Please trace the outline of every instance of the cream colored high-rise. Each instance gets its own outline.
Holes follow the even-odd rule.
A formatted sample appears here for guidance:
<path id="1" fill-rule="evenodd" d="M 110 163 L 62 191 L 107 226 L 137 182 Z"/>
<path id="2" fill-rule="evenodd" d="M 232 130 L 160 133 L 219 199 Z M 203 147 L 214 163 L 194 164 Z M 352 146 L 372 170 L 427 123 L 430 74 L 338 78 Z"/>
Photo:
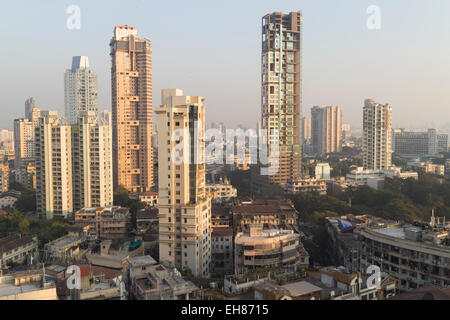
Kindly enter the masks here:
<path id="1" fill-rule="evenodd" d="M 113 168 L 114 186 L 121 185 L 133 192 L 142 192 L 149 191 L 153 185 L 153 156 L 151 143 L 152 127 L 152 87 L 151 44 L 150 40 L 138 37 L 136 28 L 131 26 L 115 26 L 114 35 L 110 43 L 111 51 L 112 105 L 113 139 Z"/>
<path id="2" fill-rule="evenodd" d="M 311 139 L 314 152 L 318 154 L 336 153 L 342 151 L 342 109 L 338 106 L 316 106 L 311 109 Z"/>
<path id="3" fill-rule="evenodd" d="M 363 111 L 363 165 L 365 169 L 378 170 L 386 170 L 391 166 L 392 158 L 392 107 L 378 103 L 370 99 L 366 99 Z"/>
<path id="4" fill-rule="evenodd" d="M 73 173 L 73 210 L 77 211 L 83 208 L 100 207 L 112 206 L 113 202 L 112 167 L 112 129 L 106 119 L 98 118 L 96 111 L 84 111 L 79 113 L 77 125 L 73 125 L 72 132 L 72 151 Z"/>
<path id="5" fill-rule="evenodd" d="M 286 14 L 276 12 L 264 16 L 262 20 L 262 106 L 261 110 L 262 118 L 262 128 L 267 130 L 268 140 L 276 144 L 279 140 L 279 168 L 277 173 L 268 177 L 271 183 L 283 184 L 301 175 L 301 155 L 302 149 L 301 116 L 302 92 L 302 12 L 293 12 Z"/>
<path id="6" fill-rule="evenodd" d="M 207 278 L 210 274 L 211 252 L 211 201 L 206 194 L 205 177 L 205 125 L 204 98 L 196 96 L 183 96 L 183 92 L 178 89 L 167 89 L 162 91 L 162 105 L 156 112 L 158 139 L 159 215 L 159 247 L 160 261 L 170 261 L 178 268 L 183 269 L 189 268 L 195 276 Z M 182 149 L 181 153 L 176 153 L 178 149 Z M 176 136 L 178 131 L 180 137 Z"/>
<path id="7" fill-rule="evenodd" d="M 25 168 L 27 164 L 34 161 L 35 135 L 35 129 L 39 122 L 40 113 L 41 113 L 40 109 L 34 108 L 27 110 L 28 118 L 14 119 L 14 138 L 15 160 L 15 165 L 16 169 Z"/>
<path id="8" fill-rule="evenodd" d="M 49 219 L 55 216 L 67 216 L 73 213 L 72 167 L 72 150 L 71 127 L 66 121 L 59 117 L 56 111 L 43 111 L 39 120 L 39 124 L 36 129 L 35 148 L 36 172 L 36 182 L 37 188 L 36 192 L 37 208 L 38 213 L 45 216 Z"/>

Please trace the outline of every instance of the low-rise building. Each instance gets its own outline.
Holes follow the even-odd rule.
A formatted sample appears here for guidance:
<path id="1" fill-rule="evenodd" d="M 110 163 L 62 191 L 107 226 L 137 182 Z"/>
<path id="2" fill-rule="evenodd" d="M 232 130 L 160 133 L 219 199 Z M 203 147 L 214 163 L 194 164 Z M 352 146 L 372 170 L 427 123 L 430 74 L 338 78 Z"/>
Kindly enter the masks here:
<path id="1" fill-rule="evenodd" d="M 233 213 L 231 207 L 221 204 L 213 204 L 211 208 L 211 223 L 213 228 L 216 227 L 232 227 L 233 225 Z"/>
<path id="2" fill-rule="evenodd" d="M 450 286 L 450 227 L 437 222 L 433 215 L 432 221 L 429 225 L 406 225 L 393 227 L 377 228 L 366 227 L 358 231 L 359 236 L 361 240 L 361 268 L 364 269 L 371 265 L 376 265 L 380 267 L 382 271 L 387 273 L 399 280 L 399 286 L 400 290 L 408 290 L 431 284 L 445 287 Z"/>
<path id="3" fill-rule="evenodd" d="M 114 207 L 86 208 L 82 209 L 75 213 L 75 223 L 83 228 L 85 227 L 89 227 L 89 235 L 93 236 L 96 239 L 111 239 L 127 237 L 131 229 L 131 221 L 132 217 L 128 208 L 113 206 Z"/>
<path id="4" fill-rule="evenodd" d="M 78 256 L 82 256 L 88 252 L 88 246 L 86 242 L 87 238 L 85 234 L 80 231 L 72 230 L 62 237 L 49 242 L 44 245 L 44 257 L 47 262 L 56 262 L 65 264 L 78 259 L 75 258 Z"/>
<path id="5" fill-rule="evenodd" d="M 45 274 L 41 268 L 37 270 L 31 270 L 13 273 L 0 276 L 0 300 L 58 300 L 55 283 L 46 281 Z"/>
<path id="6" fill-rule="evenodd" d="M 409 171 L 405 172 L 402 172 L 401 168 L 395 167 L 391 167 L 385 170 L 373 170 L 365 169 L 361 166 L 350 172 L 346 177 L 346 184 L 356 187 L 364 185 L 368 185 L 378 190 L 384 187 L 384 180 L 386 177 L 391 178 L 397 177 L 395 178 L 405 179 L 412 178 L 418 180 L 418 173 Z"/>
<path id="7" fill-rule="evenodd" d="M 128 259 L 128 269 L 127 273 L 128 283 L 128 292 L 131 297 L 138 300 L 188 300 L 197 294 L 199 290 L 192 282 L 184 280 L 176 268 L 168 265 L 156 264 L 155 260 L 149 256 L 143 256 Z"/>
<path id="8" fill-rule="evenodd" d="M 251 225 L 249 229 L 237 234 L 235 240 L 235 273 L 245 273 L 252 270 L 268 267 L 299 268 L 303 267 L 306 268 L 309 266 L 309 258 L 300 241 L 300 236 L 291 230 L 283 230 L 279 229 L 263 230 L 263 225 Z"/>
<path id="9" fill-rule="evenodd" d="M 29 235 L 19 234 L 13 234 L 1 239 L 0 240 L 0 269 L 8 265 L 13 264 L 22 264 L 26 263 L 29 264 L 38 257 L 38 241 L 37 237 Z"/>
<path id="10" fill-rule="evenodd" d="M 15 204 L 19 198 L 21 194 L 20 192 L 12 191 L 7 191 L 9 192 L 1 193 L 0 196 L 0 209 L 2 209 L 13 208 Z"/>
<path id="11" fill-rule="evenodd" d="M 327 191 L 326 179 L 310 178 L 306 178 L 304 179 L 300 178 L 294 180 L 289 181 L 285 186 L 285 192 L 290 194 L 294 194 L 300 192 L 317 192 L 322 195 L 326 195 Z"/>
<path id="12" fill-rule="evenodd" d="M 237 197 L 237 189 L 235 188 L 226 180 L 225 182 L 221 183 L 212 184 L 206 185 L 206 191 L 214 201 L 218 201 L 219 202 L 225 200 L 229 200 L 233 198 Z"/>
<path id="13" fill-rule="evenodd" d="M 249 203 L 242 203 L 232 207 L 233 217 L 240 220 L 241 225 L 260 224 L 264 224 L 276 226 L 297 225 L 298 221 L 298 212 L 294 207 L 290 200 L 268 200 L 264 201 L 256 201 Z"/>
<path id="14" fill-rule="evenodd" d="M 140 233 L 146 233 L 147 230 L 158 224 L 158 215 L 159 211 L 157 207 L 152 207 L 150 208 L 141 209 L 137 212 L 136 216 L 136 220 L 137 230 Z"/>
<path id="15" fill-rule="evenodd" d="M 151 191 L 147 191 L 149 192 L 135 193 L 130 194 L 130 198 L 139 200 L 139 201 L 143 202 L 149 206 L 152 207 L 156 206 L 158 203 L 159 195 L 158 197 L 158 192 Z"/>

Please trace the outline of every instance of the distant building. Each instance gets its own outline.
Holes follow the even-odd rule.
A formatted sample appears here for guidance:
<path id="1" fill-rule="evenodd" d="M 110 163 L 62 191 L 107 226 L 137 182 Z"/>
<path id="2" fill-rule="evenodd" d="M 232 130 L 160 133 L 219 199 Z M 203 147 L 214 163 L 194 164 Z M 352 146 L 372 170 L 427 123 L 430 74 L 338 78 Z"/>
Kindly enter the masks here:
<path id="1" fill-rule="evenodd" d="M 393 151 L 402 156 L 410 156 L 414 157 L 418 156 L 435 155 L 439 153 L 446 152 L 448 151 L 448 134 L 438 134 L 435 129 L 430 129 L 426 132 L 413 132 L 402 130 L 394 131 L 393 138 Z"/>
<path id="2" fill-rule="evenodd" d="M 312 140 L 311 139 L 311 118 L 309 117 L 303 117 L 302 120 L 302 124 L 303 140 L 304 142 Z"/>
<path id="3" fill-rule="evenodd" d="M 318 163 L 315 168 L 315 178 L 318 179 L 322 179 L 329 180 L 331 176 L 331 169 L 329 164 L 327 163 Z"/>
<path id="4" fill-rule="evenodd" d="M 337 153 L 342 151 L 342 109 L 338 106 L 316 106 L 311 109 L 311 140 L 314 152 L 317 154 Z"/>
<path id="5" fill-rule="evenodd" d="M 25 118 L 29 118 L 31 117 L 31 113 L 34 108 L 36 108 L 36 102 L 35 98 L 31 97 L 30 97 L 26 99 L 25 104 Z"/>
<path id="6" fill-rule="evenodd" d="M 418 173 L 411 171 L 402 172 L 402 169 L 397 167 L 391 167 L 386 170 L 366 170 L 362 167 L 358 167 L 347 174 L 346 179 L 347 184 L 355 187 L 364 185 L 368 185 L 377 190 L 383 189 L 384 185 L 384 181 L 386 177 L 391 178 L 398 177 L 396 178 L 405 179 L 412 178 L 416 180 L 418 179 Z"/>
<path id="7" fill-rule="evenodd" d="M 76 124 L 81 112 L 93 111 L 96 117 L 98 113 L 98 79 L 96 74 L 90 68 L 88 57 L 84 56 L 74 56 L 72 59 L 72 64 L 71 69 L 67 69 L 64 75 L 65 95 L 65 116 L 70 124 Z"/>

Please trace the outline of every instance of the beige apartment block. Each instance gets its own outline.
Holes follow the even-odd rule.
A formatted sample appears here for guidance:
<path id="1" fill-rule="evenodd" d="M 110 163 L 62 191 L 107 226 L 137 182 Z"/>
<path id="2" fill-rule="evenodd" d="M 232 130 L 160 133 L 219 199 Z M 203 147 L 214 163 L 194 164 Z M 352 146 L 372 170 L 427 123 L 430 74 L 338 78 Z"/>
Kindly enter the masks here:
<path id="1" fill-rule="evenodd" d="M 71 126 L 61 118 L 58 115 L 56 111 L 43 111 L 39 120 L 39 124 L 36 130 L 35 144 L 36 176 L 36 181 L 37 189 L 36 193 L 37 205 L 37 210 L 39 214 L 44 215 L 49 219 L 55 216 L 67 216 L 73 212 L 72 171 L 72 149 Z"/>
<path id="2" fill-rule="evenodd" d="M 314 106 L 311 110 L 311 138 L 314 152 L 317 154 L 337 153 L 342 151 L 342 109 L 338 106 Z"/>
<path id="3" fill-rule="evenodd" d="M 300 235 L 291 230 L 274 229 L 270 230 L 263 230 L 263 225 L 258 225 L 251 225 L 248 230 L 237 234 L 235 240 L 235 274 L 242 274 L 257 269 L 267 267 L 277 268 L 281 267 L 286 268 L 298 266 L 308 266 L 308 256 L 304 254 L 303 247 L 299 239 Z"/>
<path id="4" fill-rule="evenodd" d="M 153 156 L 151 143 L 152 129 L 152 73 L 151 44 L 150 40 L 138 37 L 136 27 L 126 26 L 115 26 L 114 35 L 110 43 L 111 53 L 112 109 L 113 137 L 113 150 L 114 186 L 121 185 L 133 192 L 144 192 L 149 191 L 153 185 Z"/>
<path id="5" fill-rule="evenodd" d="M 262 99 L 261 104 L 262 128 L 267 130 L 267 139 L 269 147 L 269 154 L 274 151 L 270 146 L 279 142 L 279 167 L 277 172 L 269 176 L 270 183 L 282 184 L 301 174 L 301 156 L 302 142 L 301 119 L 302 87 L 301 67 L 302 63 L 302 12 L 293 12 L 286 14 L 275 12 L 262 17 L 262 68 L 261 88 Z"/>
<path id="6" fill-rule="evenodd" d="M 381 169 L 386 170 L 391 167 L 392 159 L 392 107 L 378 103 L 370 99 L 366 99 L 363 111 L 363 163 L 364 169 L 379 170 Z"/>
<path id="7" fill-rule="evenodd" d="M 96 117 L 98 112 L 92 111 L 83 111 L 79 113 L 77 125 L 73 125 L 72 132 L 73 181 L 73 210 L 77 211 L 83 208 L 112 206 L 113 202 L 112 169 L 112 130 L 106 119 Z"/>
<path id="8" fill-rule="evenodd" d="M 204 98 L 197 96 L 183 96 L 182 90 L 176 89 L 164 89 L 162 93 L 162 105 L 156 112 L 158 137 L 159 217 L 159 245 L 160 261 L 172 262 L 177 269 L 190 269 L 195 276 L 202 277 L 209 277 L 211 260 L 211 200 L 207 195 L 205 183 L 205 115 Z"/>

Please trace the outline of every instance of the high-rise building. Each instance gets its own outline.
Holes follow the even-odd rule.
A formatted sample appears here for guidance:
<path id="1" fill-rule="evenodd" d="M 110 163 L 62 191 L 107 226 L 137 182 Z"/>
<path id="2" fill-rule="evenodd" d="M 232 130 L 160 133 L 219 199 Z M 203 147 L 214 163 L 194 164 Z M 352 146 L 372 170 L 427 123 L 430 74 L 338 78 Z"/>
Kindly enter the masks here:
<path id="1" fill-rule="evenodd" d="M 279 12 L 275 12 L 262 17 L 262 104 L 261 108 L 262 122 L 262 129 L 266 129 L 269 155 L 277 149 L 279 150 L 278 165 L 278 171 L 269 176 L 269 183 L 283 184 L 301 174 L 302 133 L 301 128 L 302 80 L 301 72 L 302 68 L 302 12 L 292 12 L 288 14 L 283 14 Z M 279 143 L 279 149 L 273 146 Z"/>
<path id="2" fill-rule="evenodd" d="M 15 159 L 15 168 L 17 169 L 30 162 L 34 160 L 34 152 L 35 144 L 34 146 L 35 128 L 33 122 L 26 118 L 20 119 L 14 119 L 14 137 Z"/>
<path id="3" fill-rule="evenodd" d="M 105 119 L 99 118 L 96 111 L 80 111 L 77 124 L 70 125 L 66 119 L 59 117 L 56 111 L 44 111 L 39 119 L 39 125 L 36 130 L 36 173 L 37 205 L 38 213 L 50 218 L 56 215 L 66 217 L 83 208 L 111 206 L 113 201 L 112 176 L 112 129 Z"/>
<path id="4" fill-rule="evenodd" d="M 363 163 L 364 169 L 379 170 L 386 170 L 391 167 L 392 159 L 392 107 L 387 104 L 385 105 L 378 103 L 371 99 L 366 99 L 363 111 Z"/>
<path id="5" fill-rule="evenodd" d="M 131 26 L 115 26 L 114 35 L 110 43 L 111 54 L 112 101 L 114 186 L 121 185 L 133 192 L 144 192 L 149 191 L 153 185 L 153 156 L 151 143 L 152 129 L 152 76 L 151 41 L 138 36 L 136 28 Z"/>
<path id="6" fill-rule="evenodd" d="M 77 211 L 83 208 L 100 207 L 112 206 L 113 202 L 112 169 L 112 130 L 106 119 L 98 118 L 96 112 L 92 111 L 80 111 L 77 125 L 73 125 L 72 132 L 72 150 L 73 180 L 73 210 Z"/>
<path id="7" fill-rule="evenodd" d="M 58 116 L 57 111 L 43 111 L 39 120 L 39 124 L 36 130 L 35 146 L 36 176 L 36 192 L 37 210 L 39 214 L 44 215 L 49 219 L 55 216 L 61 216 L 66 217 L 73 212 L 72 171 L 72 150 L 71 127 L 68 123 Z"/>
<path id="8" fill-rule="evenodd" d="M 302 120 L 302 126 L 303 138 L 303 142 L 309 141 L 311 138 L 311 118 L 309 117 L 303 117 Z"/>
<path id="9" fill-rule="evenodd" d="M 316 154 L 338 153 L 342 151 L 342 109 L 338 106 L 316 106 L 311 109 L 311 136 L 313 149 Z"/>
<path id="10" fill-rule="evenodd" d="M 27 98 L 25 102 L 25 118 L 30 118 L 31 113 L 32 109 L 36 108 L 36 102 L 34 98 L 32 97 L 28 98 Z"/>
<path id="11" fill-rule="evenodd" d="M 159 247 L 160 261 L 167 261 L 172 263 L 179 269 L 190 269 L 195 276 L 202 277 L 208 277 L 210 273 L 211 253 L 211 200 L 206 193 L 205 154 L 205 125 L 204 98 L 197 96 L 183 96 L 183 92 L 178 89 L 164 89 L 162 93 L 162 105 L 156 112 L 158 137 L 159 217 Z"/>
<path id="12" fill-rule="evenodd" d="M 91 111 L 98 112 L 98 79 L 96 74 L 90 69 L 88 57 L 84 56 L 74 56 L 72 59 L 72 67 L 66 71 L 64 75 L 65 89 L 65 116 L 68 120 L 70 124 L 76 124 L 77 122 L 78 116 L 81 111 Z"/>

